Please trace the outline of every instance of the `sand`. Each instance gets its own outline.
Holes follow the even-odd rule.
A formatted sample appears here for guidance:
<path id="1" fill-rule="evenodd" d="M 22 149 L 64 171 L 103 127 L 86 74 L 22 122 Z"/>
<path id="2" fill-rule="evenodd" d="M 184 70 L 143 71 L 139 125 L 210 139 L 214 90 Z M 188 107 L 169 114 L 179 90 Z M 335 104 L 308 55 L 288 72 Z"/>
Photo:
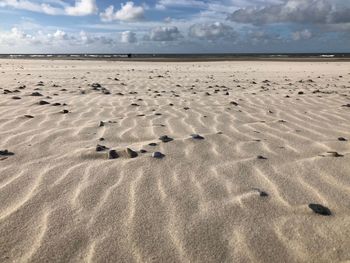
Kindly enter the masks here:
<path id="1" fill-rule="evenodd" d="M 0 60 L 0 150 L 9 150 L 0 156 L 0 262 L 350 262 L 350 115 L 350 64 L 346 62 L 191 62 L 187 63 L 90 61 L 10 60 Z M 320 204 L 330 209 L 331 216 L 316 214 L 307 206 L 312 203 Z M 109 150 L 115 150 L 118 158 L 108 160 Z M 131 159 L 125 148 L 133 150 L 138 156 Z M 165 134 L 174 140 L 167 142 L 158 139 Z M 95 147 L 99 144 L 108 148 L 98 152 Z M 205 139 L 193 139 L 190 134 L 198 134 Z M 165 155 L 153 159 L 154 151 Z M 30 96 L 36 91 L 43 96 Z"/>

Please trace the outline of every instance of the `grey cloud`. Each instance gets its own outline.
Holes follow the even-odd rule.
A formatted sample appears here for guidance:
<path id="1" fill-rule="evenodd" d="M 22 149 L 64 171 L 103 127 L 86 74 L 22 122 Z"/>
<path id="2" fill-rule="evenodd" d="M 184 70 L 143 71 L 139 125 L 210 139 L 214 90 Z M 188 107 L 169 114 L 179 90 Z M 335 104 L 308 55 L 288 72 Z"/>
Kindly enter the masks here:
<path id="1" fill-rule="evenodd" d="M 216 22 L 214 23 L 194 24 L 189 29 L 189 36 L 195 38 L 211 40 L 223 39 L 223 38 L 227 39 L 231 39 L 235 37 L 236 35 L 232 27 L 226 25 L 220 22 Z"/>
<path id="2" fill-rule="evenodd" d="M 156 27 L 151 30 L 149 34 L 145 35 L 144 40 L 149 41 L 175 41 L 180 39 L 184 37 L 182 35 L 176 26 L 159 26 L 161 27 Z"/>
<path id="3" fill-rule="evenodd" d="M 137 42 L 136 33 L 129 31 L 125 31 L 121 33 L 121 42 L 124 43 L 135 43 Z"/>
<path id="4" fill-rule="evenodd" d="M 285 0 L 284 3 L 271 5 L 266 6 L 262 8 L 246 7 L 248 8 L 239 9 L 231 14 L 228 19 L 235 22 L 255 24 L 256 25 L 272 23 L 305 23 L 322 24 L 341 23 L 350 22 L 350 7 L 346 5 L 340 5 L 338 2 L 329 0 Z"/>

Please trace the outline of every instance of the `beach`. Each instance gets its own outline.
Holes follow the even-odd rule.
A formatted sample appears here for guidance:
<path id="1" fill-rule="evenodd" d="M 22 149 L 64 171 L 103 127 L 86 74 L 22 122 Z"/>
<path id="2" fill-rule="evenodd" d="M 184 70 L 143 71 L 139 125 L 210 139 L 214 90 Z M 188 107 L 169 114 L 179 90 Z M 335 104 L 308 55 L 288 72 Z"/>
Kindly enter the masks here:
<path id="1" fill-rule="evenodd" d="M 0 262 L 350 262 L 350 63 L 345 61 L 216 61 L 204 62 L 120 61 L 0 59 Z"/>

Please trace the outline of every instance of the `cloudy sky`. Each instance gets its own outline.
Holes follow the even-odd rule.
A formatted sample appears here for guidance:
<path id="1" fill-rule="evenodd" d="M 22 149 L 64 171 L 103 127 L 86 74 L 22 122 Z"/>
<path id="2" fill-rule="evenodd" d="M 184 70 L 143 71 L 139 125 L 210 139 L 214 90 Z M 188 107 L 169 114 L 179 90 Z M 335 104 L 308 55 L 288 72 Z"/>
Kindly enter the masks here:
<path id="1" fill-rule="evenodd" d="M 0 53 L 161 53 L 270 52 L 350 52 L 350 0 L 187 0 L 136 0 L 132 1 L 104 0 L 0 0 Z"/>

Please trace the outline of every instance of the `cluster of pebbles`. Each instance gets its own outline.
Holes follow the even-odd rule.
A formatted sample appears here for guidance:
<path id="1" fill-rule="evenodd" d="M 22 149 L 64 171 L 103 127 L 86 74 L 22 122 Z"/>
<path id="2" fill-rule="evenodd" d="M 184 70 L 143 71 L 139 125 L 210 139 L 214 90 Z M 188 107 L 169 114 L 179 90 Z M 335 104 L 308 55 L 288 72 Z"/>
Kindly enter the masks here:
<path id="1" fill-rule="evenodd" d="M 116 150 L 100 144 L 97 144 L 96 149 L 95 147 L 96 152 L 103 152 L 108 151 L 108 159 L 117 159 L 122 156 L 124 156 L 128 158 L 135 158 L 139 156 L 139 154 L 143 154 L 148 152 L 147 150 L 143 149 L 139 150 L 139 152 L 136 151 L 130 148 L 126 148 L 125 150 L 119 151 Z M 163 143 L 167 143 L 172 141 L 175 140 L 167 135 L 159 136 L 159 140 Z M 152 158 L 161 159 L 165 157 L 165 156 L 166 155 L 161 152 L 157 151 L 151 153 Z M 198 134 L 191 134 L 190 137 L 195 140 L 204 140 L 204 137 Z M 148 146 L 155 147 L 159 144 L 154 142 L 148 144 Z M 101 121 L 99 125 L 99 127 L 103 127 L 105 122 Z M 106 139 L 104 138 L 100 138 L 100 141 L 104 141 Z"/>

